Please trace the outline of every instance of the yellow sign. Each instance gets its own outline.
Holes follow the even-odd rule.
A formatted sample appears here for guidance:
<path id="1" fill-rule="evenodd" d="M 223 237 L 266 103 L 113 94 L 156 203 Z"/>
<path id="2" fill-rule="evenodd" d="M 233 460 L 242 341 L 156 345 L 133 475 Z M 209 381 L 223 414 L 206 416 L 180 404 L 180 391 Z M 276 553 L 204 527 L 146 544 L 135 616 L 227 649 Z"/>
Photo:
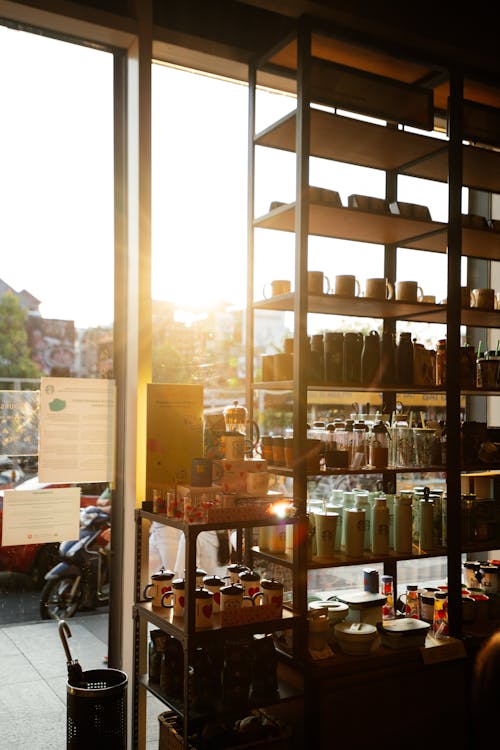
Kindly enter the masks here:
<path id="1" fill-rule="evenodd" d="M 178 484 L 190 484 L 191 458 L 203 456 L 203 386 L 188 384 L 148 384 L 147 399 L 147 446 L 146 469 L 146 499 L 152 499 L 152 489 L 166 490 Z"/>

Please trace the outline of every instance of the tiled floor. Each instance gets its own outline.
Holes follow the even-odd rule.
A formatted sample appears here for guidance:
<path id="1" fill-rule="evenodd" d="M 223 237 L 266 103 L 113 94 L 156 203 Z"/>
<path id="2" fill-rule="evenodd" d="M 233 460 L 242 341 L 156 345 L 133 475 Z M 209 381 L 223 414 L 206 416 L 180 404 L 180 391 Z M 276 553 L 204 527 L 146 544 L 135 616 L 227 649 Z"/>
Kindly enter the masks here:
<path id="1" fill-rule="evenodd" d="M 63 750 L 67 747 L 66 734 L 67 699 L 67 667 L 66 658 L 55 621 L 48 621 L 4 626 L 0 628 L 0 750 L 16 750 L 23 747 L 33 750 Z M 73 619 L 69 621 L 72 636 L 68 643 L 73 658 L 78 659 L 84 670 L 104 668 L 103 659 L 107 649 L 107 613 Z M 148 739 L 147 750 L 158 750 L 158 714 L 166 708 L 152 696 L 148 698 Z"/>

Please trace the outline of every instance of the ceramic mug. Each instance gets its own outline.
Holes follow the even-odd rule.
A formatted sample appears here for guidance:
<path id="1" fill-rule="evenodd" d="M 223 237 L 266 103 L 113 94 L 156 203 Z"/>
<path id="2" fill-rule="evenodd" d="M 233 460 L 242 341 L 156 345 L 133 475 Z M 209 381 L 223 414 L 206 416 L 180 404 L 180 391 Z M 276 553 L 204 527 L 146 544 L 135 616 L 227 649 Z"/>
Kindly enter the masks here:
<path id="1" fill-rule="evenodd" d="M 259 471 L 257 472 L 248 472 L 246 478 L 246 490 L 249 495 L 256 496 L 267 496 L 269 485 L 269 472 L 263 471 Z"/>
<path id="2" fill-rule="evenodd" d="M 385 278 L 367 278 L 365 286 L 365 297 L 371 299 L 389 300 L 394 298 L 394 286 Z"/>
<path id="3" fill-rule="evenodd" d="M 235 584 L 239 583 L 239 578 L 240 574 L 249 569 L 247 566 L 242 563 L 238 562 L 233 562 L 235 563 L 230 563 L 227 567 L 228 576 L 226 577 L 231 583 Z"/>
<path id="4" fill-rule="evenodd" d="M 354 275 L 337 275 L 335 278 L 335 294 L 348 297 L 359 297 L 361 292 L 360 283 Z"/>
<path id="5" fill-rule="evenodd" d="M 213 596 L 213 614 L 220 612 L 220 601 L 221 597 L 220 592 L 222 588 L 227 584 L 224 579 L 217 575 L 208 575 L 203 578 L 203 587 L 212 592 Z"/>
<path id="6" fill-rule="evenodd" d="M 244 459 L 246 450 L 246 440 L 245 435 L 236 431 L 227 431 L 221 434 L 221 442 L 224 458 L 232 460 L 240 460 Z"/>
<path id="7" fill-rule="evenodd" d="M 172 589 L 163 594 L 161 600 L 161 606 L 165 608 L 173 609 L 173 613 L 174 617 L 183 617 L 185 608 L 185 583 L 184 579 L 174 579 L 172 583 Z M 173 599 L 173 603 L 167 603 L 170 599 L 171 596 Z"/>
<path id="8" fill-rule="evenodd" d="M 250 601 L 244 597 L 249 597 L 250 599 L 256 594 L 260 592 L 260 576 L 256 571 L 246 570 L 240 574 L 240 582 L 244 589 L 244 595 L 243 606 L 251 606 L 254 604 L 254 600 Z"/>
<path id="9" fill-rule="evenodd" d="M 475 308 L 486 310 L 493 310 L 495 307 L 495 290 L 491 288 L 476 288 L 471 291 L 471 306 Z"/>
<path id="10" fill-rule="evenodd" d="M 330 282 L 327 276 L 320 271 L 308 271 L 308 293 L 317 295 L 320 294 L 327 294 L 330 289 Z"/>
<path id="11" fill-rule="evenodd" d="M 221 599 L 220 607 L 221 611 L 226 611 L 230 609 L 240 609 L 248 600 L 251 606 L 253 603 L 252 598 L 245 595 L 245 590 L 242 584 L 236 583 L 230 583 L 220 589 Z"/>
<path id="12" fill-rule="evenodd" d="M 395 292 L 396 300 L 413 303 L 414 302 L 421 302 L 424 295 L 422 288 L 419 286 L 417 281 L 398 281 L 396 284 L 396 288 Z"/>
<path id="13" fill-rule="evenodd" d="M 270 297 L 272 297 L 284 294 L 290 293 L 291 289 L 291 281 L 284 279 L 280 279 L 265 283 L 263 289 L 263 295 L 265 299 L 269 299 L 269 290 L 271 291 Z"/>
<path id="14" fill-rule="evenodd" d="M 165 593 L 171 591 L 172 587 L 172 581 L 174 577 L 174 572 L 164 570 L 163 568 L 151 575 L 151 582 L 144 587 L 143 594 L 143 598 L 151 602 L 153 607 L 162 607 L 162 598 Z"/>
<path id="15" fill-rule="evenodd" d="M 195 627 L 198 629 L 211 628 L 213 625 L 213 604 L 214 594 L 206 588 L 197 588 L 195 591 Z"/>
<path id="16" fill-rule="evenodd" d="M 281 609 L 283 602 L 283 583 L 275 579 L 262 579 L 260 583 L 261 591 L 255 594 L 252 598 L 255 603 L 272 606 Z"/>

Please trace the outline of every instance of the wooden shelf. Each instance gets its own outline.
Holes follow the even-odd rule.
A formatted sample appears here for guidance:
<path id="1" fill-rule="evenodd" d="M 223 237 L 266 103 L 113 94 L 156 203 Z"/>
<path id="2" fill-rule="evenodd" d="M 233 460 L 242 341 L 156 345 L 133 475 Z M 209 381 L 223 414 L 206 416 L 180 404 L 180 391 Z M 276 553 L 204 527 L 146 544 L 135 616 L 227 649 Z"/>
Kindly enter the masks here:
<path id="1" fill-rule="evenodd" d="M 395 246 L 441 253 L 447 252 L 448 242 L 447 224 L 442 222 L 426 221 L 397 215 L 338 206 L 309 201 L 309 233 L 313 235 L 351 241 Z M 462 252 L 464 256 L 493 260 L 500 258 L 500 232 L 462 227 Z M 268 213 L 254 220 L 255 227 L 291 232 L 295 232 L 295 202 L 276 207 Z"/>
<path id="2" fill-rule="evenodd" d="M 375 169 L 394 171 L 407 175 L 446 183 L 448 179 L 448 143 L 446 139 L 423 135 L 359 120 L 318 109 L 311 109 L 311 156 L 318 157 Z M 463 145 L 463 183 L 466 188 L 500 193 L 500 152 L 490 149 Z M 294 152 L 297 116 L 295 110 L 257 135 L 255 139 L 256 145 Z"/>
<path id="3" fill-rule="evenodd" d="M 310 295 L 308 301 L 308 313 L 337 315 L 342 316 L 392 319 L 442 324 L 446 324 L 447 308 L 446 304 L 412 303 L 407 303 L 394 300 L 374 300 L 361 297 L 345 297 L 333 294 Z M 473 327 L 500 328 L 500 310 L 487 311 L 474 308 L 462 308 L 461 315 L 461 324 Z M 295 298 L 293 293 L 283 295 L 279 295 L 266 300 L 259 300 L 254 303 L 254 309 L 272 310 L 293 312 Z"/>
<path id="4" fill-rule="evenodd" d="M 375 169 L 404 171 L 404 166 L 418 160 L 426 159 L 447 149 L 447 142 L 442 140 L 382 126 L 316 109 L 311 109 L 311 141 L 310 156 L 328 159 Z M 296 125 L 297 117 L 294 111 L 254 137 L 256 145 L 295 152 Z M 446 153 L 444 160 L 446 164 Z"/>
<path id="5" fill-rule="evenodd" d="M 397 215 L 336 206 L 329 204 L 309 201 L 309 234 L 319 236 L 365 243 L 414 247 L 417 242 L 419 249 L 440 252 L 445 252 L 445 239 L 440 243 L 433 238 L 433 233 L 446 234 L 447 224 L 404 217 Z M 267 214 L 256 219 L 254 223 L 256 228 L 263 228 L 291 232 L 295 232 L 295 202 L 275 208 Z M 497 238 L 500 248 L 500 234 Z"/>
<path id="6" fill-rule="evenodd" d="M 213 614 L 214 622 L 213 627 L 204 629 L 196 629 L 190 634 L 189 639 L 201 644 L 212 639 L 217 636 L 225 638 L 240 637 L 245 634 L 266 632 L 291 628 L 303 618 L 283 607 L 281 618 L 269 619 L 231 626 L 221 626 L 219 614 Z M 188 639 L 186 618 L 174 617 L 171 609 L 163 608 L 153 608 L 151 602 L 138 602 L 133 607 L 138 616 L 145 619 L 156 627 L 173 636 L 182 643 L 186 644 Z"/>

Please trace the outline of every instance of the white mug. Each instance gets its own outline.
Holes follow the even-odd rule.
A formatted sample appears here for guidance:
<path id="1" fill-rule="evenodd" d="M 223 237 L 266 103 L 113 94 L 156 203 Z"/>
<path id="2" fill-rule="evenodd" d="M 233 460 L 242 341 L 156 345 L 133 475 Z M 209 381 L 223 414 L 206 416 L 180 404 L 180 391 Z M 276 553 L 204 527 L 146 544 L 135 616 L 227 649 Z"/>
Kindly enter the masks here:
<path id="1" fill-rule="evenodd" d="M 212 592 L 213 594 L 213 614 L 220 612 L 220 601 L 221 597 L 220 592 L 222 588 L 226 583 L 220 576 L 214 575 L 208 575 L 203 578 L 203 587 Z"/>
<path id="2" fill-rule="evenodd" d="M 265 283 L 263 290 L 263 295 L 265 299 L 269 298 L 268 294 L 270 286 L 271 293 L 271 297 L 280 295 L 290 293 L 291 289 L 291 281 L 284 279 L 278 279 L 273 281 Z"/>
<path id="3" fill-rule="evenodd" d="M 491 288 L 479 288 L 471 290 L 471 307 L 487 310 L 493 310 L 495 307 L 495 290 Z"/>
<path id="4" fill-rule="evenodd" d="M 172 583 L 172 589 L 163 594 L 161 601 L 162 607 L 172 609 L 174 617 L 183 617 L 185 608 L 185 583 L 184 579 L 175 579 Z M 171 597 L 173 598 L 173 603 L 166 603 Z"/>
<path id="5" fill-rule="evenodd" d="M 422 288 L 419 286 L 417 281 L 396 281 L 396 300 L 413 303 L 413 302 L 421 302 L 424 295 Z"/>
<path id="6" fill-rule="evenodd" d="M 330 282 L 327 276 L 320 271 L 308 271 L 308 293 L 317 295 L 320 294 L 327 294 L 330 289 Z"/>
<path id="7" fill-rule="evenodd" d="M 337 275 L 335 278 L 335 294 L 338 295 L 350 297 L 359 297 L 361 292 L 360 283 L 354 275 Z"/>
<path id="8" fill-rule="evenodd" d="M 230 609 L 240 609 L 246 601 L 250 599 L 251 604 L 252 602 L 250 597 L 244 595 L 244 587 L 240 584 L 234 584 L 230 583 L 222 588 L 220 592 L 221 594 L 221 603 L 220 605 L 221 611 L 226 611 Z"/>
<path id="9" fill-rule="evenodd" d="M 393 299 L 394 293 L 393 285 L 385 278 L 366 278 L 365 293 L 365 298 L 387 300 Z"/>
<path id="10" fill-rule="evenodd" d="M 213 604 L 214 594 L 206 588 L 197 588 L 195 592 L 195 627 L 200 629 L 211 628 L 213 624 Z"/>
<path id="11" fill-rule="evenodd" d="M 269 472 L 263 471 L 258 471 L 256 472 L 248 472 L 246 479 L 246 490 L 249 495 L 260 496 L 264 496 L 268 494 L 269 480 Z"/>
<path id="12" fill-rule="evenodd" d="M 252 600 L 256 603 L 258 602 L 263 605 L 267 605 L 281 609 L 283 602 L 283 583 L 274 579 L 263 579 L 260 583 L 261 591 L 253 595 Z"/>
<path id="13" fill-rule="evenodd" d="M 226 431 L 221 436 L 221 444 L 225 459 L 236 460 L 240 460 L 244 459 L 246 450 L 246 439 L 244 435 L 236 431 Z"/>
<path id="14" fill-rule="evenodd" d="M 144 599 L 151 601 L 153 607 L 162 607 L 162 598 L 164 594 L 172 589 L 172 580 L 174 577 L 174 573 L 170 571 L 162 571 L 152 574 L 151 578 L 151 582 L 144 587 L 143 595 Z"/>

